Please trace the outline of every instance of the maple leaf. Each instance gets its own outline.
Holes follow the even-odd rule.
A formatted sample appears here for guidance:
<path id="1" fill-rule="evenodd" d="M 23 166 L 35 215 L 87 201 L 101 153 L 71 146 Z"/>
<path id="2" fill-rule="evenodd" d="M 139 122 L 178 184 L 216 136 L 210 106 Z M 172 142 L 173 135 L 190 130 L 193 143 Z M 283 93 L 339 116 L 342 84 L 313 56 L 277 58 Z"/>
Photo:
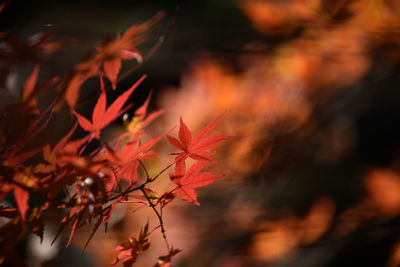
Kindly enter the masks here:
<path id="1" fill-rule="evenodd" d="M 100 64 L 97 60 L 93 59 L 91 60 L 83 61 L 77 65 L 73 73 L 69 78 L 65 89 L 62 93 L 65 95 L 65 99 L 68 105 L 71 110 L 74 108 L 79 97 L 80 89 L 84 82 L 90 78 L 101 74 L 99 70 Z M 60 100 L 56 106 L 59 108 L 61 103 L 61 97 Z"/>
<path id="2" fill-rule="evenodd" d="M 32 150 L 34 151 L 30 151 L 18 154 L 19 155 L 12 154 L 7 157 L 3 162 L 2 164 L 5 166 L 16 168 L 23 164 L 26 161 L 38 153 L 41 150 Z"/>
<path id="3" fill-rule="evenodd" d="M 121 68 L 122 63 L 121 58 L 126 59 L 131 59 L 136 58 L 138 62 L 142 62 L 142 57 L 138 50 L 134 46 L 129 39 L 124 37 L 125 35 L 122 36 L 118 35 L 116 39 L 112 42 L 107 43 L 105 46 L 97 48 L 101 56 L 108 59 L 104 61 L 104 70 L 105 74 L 110 81 L 114 90 L 116 89 L 116 84 L 119 72 Z"/>
<path id="4" fill-rule="evenodd" d="M 142 56 L 135 46 L 140 43 L 145 39 L 144 33 L 154 24 L 164 16 L 164 12 L 160 12 L 145 23 L 136 24 L 131 27 L 122 34 L 118 34 L 114 40 L 107 42 L 104 46 L 97 47 L 97 51 L 99 52 L 98 59 L 103 62 L 104 60 L 104 67 L 103 67 L 105 74 L 110 81 L 114 90 L 116 89 L 116 84 L 119 72 L 121 68 L 122 63 L 121 59 L 136 59 L 140 64 L 143 60 Z"/>
<path id="5" fill-rule="evenodd" d="M 21 216 L 21 220 L 24 224 L 25 221 L 25 218 L 26 212 L 29 207 L 28 206 L 29 192 L 17 186 L 15 186 L 14 191 L 14 197 L 17 204 L 17 206 Z"/>
<path id="6" fill-rule="evenodd" d="M 129 131 L 124 135 L 131 134 L 140 134 L 145 133 L 141 130 L 144 128 L 155 119 L 159 116 L 165 112 L 163 110 L 159 110 L 151 113 L 146 117 L 147 109 L 152 95 L 152 91 L 150 91 L 150 93 L 145 101 L 135 112 L 133 117 L 130 122 L 128 119 L 124 114 L 124 124 L 126 128 Z"/>
<path id="7" fill-rule="evenodd" d="M 207 185 L 213 182 L 226 174 L 218 175 L 208 172 L 200 172 L 208 162 L 206 161 L 199 161 L 190 167 L 184 175 L 185 166 L 184 161 L 178 161 L 175 170 L 175 174 L 170 174 L 170 178 L 177 186 L 175 189 L 175 193 L 182 199 L 195 204 L 196 205 L 200 205 L 197 200 L 197 196 L 196 192 L 194 188 L 202 187 Z"/>
<path id="8" fill-rule="evenodd" d="M 196 135 L 192 139 L 192 134 L 183 121 L 181 117 L 180 119 L 179 140 L 175 138 L 168 135 L 167 136 L 168 141 L 174 146 L 184 152 L 178 153 L 172 153 L 177 156 L 177 160 L 183 160 L 190 157 L 196 160 L 201 160 L 212 161 L 212 154 L 206 151 L 207 150 L 212 148 L 219 143 L 226 139 L 233 138 L 235 137 L 217 133 L 207 136 L 213 130 L 217 123 L 221 118 L 225 114 L 223 113 L 212 122 L 198 131 Z"/>
<path id="9" fill-rule="evenodd" d="M 84 247 L 85 249 L 101 224 L 104 220 L 102 204 L 104 199 L 105 193 L 102 183 L 101 178 L 92 173 L 90 177 L 82 177 L 81 175 L 76 185 L 76 192 L 69 202 L 58 206 L 58 208 L 68 208 L 72 207 L 65 217 L 61 221 L 61 225 L 58 232 L 52 242 L 53 244 L 64 228 L 71 222 L 72 222 L 71 230 L 68 241 L 66 246 L 69 246 L 76 230 L 98 217 L 91 234 Z"/>
<path id="10" fill-rule="evenodd" d="M 133 265 L 136 261 L 138 256 L 140 253 L 140 251 L 144 251 L 148 249 L 150 242 L 148 238 L 149 233 L 148 232 L 148 225 L 147 223 L 143 230 L 142 229 L 140 233 L 138 239 L 133 238 L 129 238 L 129 241 L 122 244 L 113 249 L 113 251 L 120 251 L 119 255 L 115 258 L 111 265 L 115 265 L 117 263 L 121 260 L 123 260 L 123 266 L 125 267 L 129 267 Z"/>
<path id="11" fill-rule="evenodd" d="M 113 165 L 117 166 L 119 170 L 119 176 L 123 178 L 132 183 L 140 179 L 139 178 L 137 172 L 139 164 L 138 160 L 144 160 L 157 154 L 150 151 L 151 147 L 153 146 L 162 139 L 164 135 L 158 136 L 160 137 L 153 138 L 142 144 L 139 142 L 130 142 L 122 148 L 120 153 L 118 153 L 120 145 L 118 144 L 114 150 L 106 146 L 107 150 L 107 158 L 109 162 Z"/>
<path id="12" fill-rule="evenodd" d="M 49 163 L 55 167 L 57 158 L 57 156 L 59 156 L 66 145 L 68 141 L 74 132 L 77 126 L 77 124 L 75 124 L 67 134 L 54 146 L 53 150 L 51 150 L 50 145 L 47 144 L 43 146 L 43 157 L 46 162 Z"/>
<path id="13" fill-rule="evenodd" d="M 93 111 L 92 118 L 92 122 L 91 122 L 83 116 L 78 113 L 74 111 L 74 113 L 78 120 L 79 125 L 85 130 L 92 133 L 96 139 L 100 139 L 100 134 L 101 130 L 125 112 L 126 108 L 121 110 L 125 103 L 133 92 L 137 87 L 147 76 L 144 75 L 129 89 L 120 96 L 106 109 L 106 95 L 104 91 L 101 94 L 97 102 Z"/>
<path id="14" fill-rule="evenodd" d="M 35 85 L 36 83 L 39 70 L 39 66 L 37 64 L 32 72 L 32 73 L 27 80 L 23 89 L 22 88 L 21 98 L 22 102 L 26 105 L 28 109 L 31 109 L 32 113 L 36 114 L 37 115 L 40 113 L 37 107 L 37 102 L 35 98 L 33 97 Z"/>
<path id="15" fill-rule="evenodd" d="M 14 188 L 14 198 L 18 208 L 21 218 L 22 223 L 25 223 L 26 212 L 28 209 L 29 191 L 26 190 L 34 184 L 32 180 L 28 179 L 30 171 L 28 167 L 25 174 L 23 171 L 15 171 L 13 174 L 13 178 L 14 182 L 19 184 L 8 187 L 3 184 L 2 187 L 2 191 L 8 191 Z M 24 162 L 39 152 L 39 150 L 32 151 L 21 153 L 17 155 L 13 155 L 6 159 L 3 163 L 3 168 L 7 167 L 14 168 L 20 167 L 22 170 L 21 166 Z M 29 184 L 31 181 L 33 184 Z"/>
<path id="16" fill-rule="evenodd" d="M 177 249 L 175 249 L 171 248 L 168 255 L 166 255 L 159 257 L 157 263 L 153 266 L 156 267 L 170 267 L 171 265 L 171 258 L 177 254 L 181 252 L 181 250 Z"/>

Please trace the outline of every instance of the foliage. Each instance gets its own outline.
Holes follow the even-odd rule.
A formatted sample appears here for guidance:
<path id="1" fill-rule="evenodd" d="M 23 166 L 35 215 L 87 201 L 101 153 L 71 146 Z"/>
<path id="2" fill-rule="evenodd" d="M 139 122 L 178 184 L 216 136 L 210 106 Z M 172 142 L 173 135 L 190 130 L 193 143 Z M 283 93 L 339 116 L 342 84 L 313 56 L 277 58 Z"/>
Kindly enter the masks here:
<path id="1" fill-rule="evenodd" d="M 164 15 L 160 13 L 147 22 L 134 25 L 116 38 L 106 41 L 95 49 L 95 55 L 86 57 L 65 76 L 55 77 L 43 82 L 39 63 L 34 66 L 21 91 L 20 102 L 2 107 L 0 131 L 0 185 L 0 200 L 15 202 L 15 206 L 0 206 L 0 216 L 8 221 L 0 227 L 0 260 L 15 265 L 24 265 L 15 248 L 28 232 L 33 232 L 42 239 L 46 230 L 42 218 L 56 209 L 61 210 L 64 215 L 59 219 L 59 230 L 53 241 L 57 239 L 63 230 L 70 229 L 68 246 L 77 230 L 94 221 L 92 232 L 85 247 L 102 224 L 107 226 L 117 206 L 130 204 L 151 209 L 160 222 L 150 231 L 148 223 L 140 232 L 138 238 L 131 238 L 113 250 L 120 252 L 112 264 L 122 261 L 124 266 L 131 266 L 142 251 L 150 247 L 150 235 L 159 228 L 166 243 L 168 254 L 160 257 L 155 266 L 169 266 L 172 257 L 180 251 L 168 245 L 162 210 L 177 195 L 183 199 L 199 205 L 194 188 L 202 187 L 222 177 L 203 170 L 211 163 L 215 162 L 210 152 L 218 143 L 232 137 L 220 134 L 209 135 L 222 115 L 199 131 L 191 141 L 191 133 L 180 118 L 179 141 L 169 135 L 172 129 L 158 136 L 149 136 L 144 129 L 163 112 L 157 111 L 147 114 L 150 97 L 135 111 L 132 121 L 126 123 L 128 129 L 113 140 L 105 141 L 101 136 L 104 129 L 133 106 L 128 99 L 145 78 L 145 75 L 107 106 L 107 83 L 116 91 L 122 59 L 135 59 L 140 63 L 143 57 L 136 46 L 147 38 L 149 28 Z M 4 31 L 0 36 L 2 44 L 0 50 L 3 75 L 7 76 L 13 69 L 23 65 L 30 66 L 29 61 L 23 54 L 39 58 L 44 54 L 50 54 L 62 47 L 61 43 L 52 41 L 52 33 L 45 34 L 34 41 L 29 40 L 17 44 L 13 33 Z M 171 153 L 177 157 L 153 176 L 148 175 L 146 159 L 159 156 L 151 149 L 165 138 L 183 152 Z M 88 80 L 100 77 L 99 94 L 90 120 L 77 111 L 80 92 Z M 63 103 L 67 104 L 71 120 L 78 120 L 55 145 L 37 137 L 45 136 L 49 126 L 63 110 Z M 169 176 L 175 186 L 166 192 L 156 192 L 150 188 L 152 183 L 161 179 L 170 168 L 175 168 L 175 172 Z M 57 91 L 56 97 L 42 108 L 38 105 L 38 94 L 44 90 Z M 73 194 L 66 199 L 63 191 L 66 187 L 73 188 Z M 76 138 L 78 126 L 86 132 L 85 136 Z M 188 156 L 195 159 L 195 163 L 186 170 Z M 17 62 L 16 57 L 21 57 L 28 62 Z M 97 139 L 99 144 L 93 148 Z M 5 2 L 0 8 L 4 10 Z"/>

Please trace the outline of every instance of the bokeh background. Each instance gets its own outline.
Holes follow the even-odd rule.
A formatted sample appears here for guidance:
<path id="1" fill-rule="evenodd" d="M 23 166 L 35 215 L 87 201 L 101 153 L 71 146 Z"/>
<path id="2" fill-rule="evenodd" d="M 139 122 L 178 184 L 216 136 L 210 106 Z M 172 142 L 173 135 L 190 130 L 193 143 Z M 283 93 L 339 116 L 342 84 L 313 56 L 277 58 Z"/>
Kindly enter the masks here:
<path id="1" fill-rule="evenodd" d="M 108 35 L 114 36 L 135 23 L 147 20 L 162 9 L 167 14 L 152 30 L 148 40 L 137 48 L 145 55 L 161 38 L 166 38 L 153 55 L 119 83 L 119 88 L 127 87 L 144 73 L 150 75 L 135 93 L 134 102 L 139 105 L 154 88 L 151 110 L 163 109 L 166 113 L 152 125 L 149 132 L 156 134 L 177 125 L 180 115 L 194 132 L 226 110 L 217 130 L 238 137 L 218 147 L 214 172 L 227 173 L 224 178 L 199 191 L 199 208 L 176 199 L 165 211 L 165 225 L 171 244 L 183 250 L 173 261 L 173 266 L 383 266 L 397 266 L 400 262 L 400 64 L 400 3 L 394 0 L 290 0 L 126 1 L 11 1 L 0 17 L 2 28 L 15 30 L 22 39 L 40 32 L 56 31 L 55 40 L 63 40 L 63 48 L 54 55 L 32 60 L 41 62 L 41 70 L 49 76 L 70 70 L 88 50 Z M 155 225 L 157 221 L 152 211 L 131 212 L 135 207 L 125 206 L 117 212 L 111 230 L 105 235 L 99 231 L 83 255 L 80 251 L 90 232 L 78 231 L 70 248 L 65 249 L 63 239 L 49 249 L 46 244 L 57 229 L 56 223 L 49 218 L 44 244 L 40 246 L 34 237 L 28 237 L 23 249 L 31 266 L 107 266 L 115 255 L 110 250 L 137 232 L 148 220 Z M 138 266 L 152 266 L 158 257 L 165 253 L 162 240 L 153 233 L 151 249 L 139 257 Z M 148 162 L 150 171 L 156 173 L 172 158 L 167 155 L 173 148 L 165 142 L 158 147 L 158 153 L 165 155 L 158 161 Z M 51 127 L 52 135 L 57 136 L 71 125 L 66 115 Z M 78 108 L 92 107 L 94 90 L 88 86 Z M 10 88 L 20 88 L 24 80 L 7 76 L 2 78 Z M 2 104 L 18 98 L 10 91 L 1 95 Z M 123 127 L 122 119 L 107 134 L 111 136 Z M 154 190 L 169 188 L 168 182 L 160 182 Z M 124 70 L 132 68 L 136 63 L 124 62 Z"/>

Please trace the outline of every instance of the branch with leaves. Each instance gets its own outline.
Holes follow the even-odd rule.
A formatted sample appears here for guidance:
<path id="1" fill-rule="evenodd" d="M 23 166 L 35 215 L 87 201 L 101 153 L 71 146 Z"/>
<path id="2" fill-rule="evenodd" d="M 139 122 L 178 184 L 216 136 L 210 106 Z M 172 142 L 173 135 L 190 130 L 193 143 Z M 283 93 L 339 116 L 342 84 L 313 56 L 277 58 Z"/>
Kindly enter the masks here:
<path id="1" fill-rule="evenodd" d="M 147 22 L 135 25 L 112 40 L 108 40 L 96 48 L 97 53 L 94 57 L 83 60 L 62 78 L 56 77 L 42 83 L 37 83 L 41 78 L 39 63 L 35 65 L 22 90 L 19 103 L 7 106 L 1 109 L 0 140 L 0 200 L 11 199 L 15 203 L 14 207 L 0 206 L 0 216 L 9 222 L 0 227 L 0 260 L 15 264 L 24 264 L 19 261 L 15 247 L 27 232 L 33 232 L 43 240 L 44 226 L 43 215 L 51 210 L 57 209 L 63 211 L 65 215 L 59 219 L 60 225 L 59 230 L 54 238 L 53 244 L 62 232 L 69 228 L 69 236 L 66 246 L 70 244 L 76 231 L 94 221 L 93 228 L 89 238 L 84 246 L 84 250 L 101 225 L 107 226 L 117 205 L 129 204 L 151 209 L 160 223 L 150 231 L 148 224 L 142 228 L 137 239 L 132 237 L 113 250 L 120 252 L 111 265 L 122 261 L 125 266 L 132 266 L 141 252 L 147 250 L 150 245 L 150 235 L 159 228 L 165 241 L 167 254 L 160 257 L 155 266 L 169 266 L 172 257 L 181 251 L 169 245 L 163 218 L 163 208 L 177 196 L 189 202 L 199 205 L 195 188 L 206 186 L 223 176 L 204 171 L 208 164 L 214 163 L 212 150 L 218 143 L 233 137 L 221 134 L 210 134 L 223 114 L 206 126 L 193 136 L 181 118 L 178 139 L 169 135 L 172 131 L 166 131 L 161 136 L 150 137 L 145 129 L 152 121 L 161 115 L 163 111 L 146 114 L 152 93 L 134 113 L 132 120 L 124 119 L 126 131 L 113 140 L 104 142 L 94 149 L 89 149 L 95 140 L 101 140 L 101 132 L 118 118 L 133 107 L 129 100 L 137 87 L 142 83 L 146 76 L 144 75 L 126 91 L 120 93 L 113 103 L 107 105 L 107 83 L 116 91 L 122 59 L 135 59 L 140 63 L 143 57 L 136 46 L 147 38 L 149 28 L 162 18 L 162 11 Z M 22 47 L 39 58 L 42 53 L 50 53 L 59 48 L 61 43 L 50 43 L 51 33 L 33 46 L 21 46 L 16 44 L 10 33 L 1 33 L 0 60 L 5 67 L 8 62 L 10 67 L 16 64 L 11 56 L 10 50 L 15 55 Z M 76 121 L 72 127 L 55 145 L 34 140 L 38 136 L 45 136 L 50 121 L 54 120 L 63 108 L 65 102 L 72 119 Z M 159 156 L 151 149 L 165 138 L 181 152 L 170 153 L 176 157 L 155 175 L 150 178 L 146 165 L 146 159 Z M 76 106 L 83 85 L 92 77 L 98 77 L 100 94 L 93 109 L 90 120 L 77 111 Z M 168 179 L 166 172 L 172 168 L 169 178 L 176 186 L 165 192 L 156 192 L 148 187 L 158 179 Z M 45 110 L 39 109 L 37 97 L 41 90 L 54 90 L 58 93 Z M 79 138 L 74 138 L 78 126 L 88 134 Z M 67 187 L 73 188 L 67 202 L 62 189 Z M 189 158 L 196 162 L 187 168 Z M 5 76 L 11 71 L 6 69 Z"/>

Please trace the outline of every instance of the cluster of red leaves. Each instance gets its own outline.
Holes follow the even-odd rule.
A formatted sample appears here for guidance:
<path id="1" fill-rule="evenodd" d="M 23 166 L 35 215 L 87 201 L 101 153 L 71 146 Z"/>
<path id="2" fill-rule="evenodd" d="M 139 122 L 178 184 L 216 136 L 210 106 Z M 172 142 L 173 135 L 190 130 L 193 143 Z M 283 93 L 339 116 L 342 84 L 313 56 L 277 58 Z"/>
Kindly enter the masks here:
<path id="1" fill-rule="evenodd" d="M 129 198 L 140 198 L 145 205 L 152 209 L 161 223 L 149 232 L 147 224 L 139 235 L 138 239 L 133 238 L 114 249 L 120 253 L 112 264 L 123 261 L 125 266 L 132 266 L 140 252 L 146 250 L 150 246 L 149 236 L 154 230 L 160 228 L 164 238 L 166 239 L 161 210 L 177 195 L 183 199 L 199 205 L 194 189 L 208 184 L 223 176 L 202 171 L 208 163 L 213 162 L 213 155 L 208 151 L 221 141 L 231 137 L 220 134 L 209 135 L 222 115 L 201 130 L 193 138 L 181 118 L 178 140 L 166 134 L 150 138 L 143 129 L 163 112 L 158 110 L 146 116 L 150 97 L 135 112 L 132 121 L 126 123 L 127 131 L 121 134 L 114 140 L 105 142 L 93 151 L 88 151 L 88 145 L 95 139 L 100 140 L 102 130 L 132 107 L 132 103 L 125 106 L 134 91 L 145 78 L 144 75 L 131 87 L 120 95 L 111 105 L 107 106 L 107 91 L 102 80 L 106 77 L 115 91 L 121 64 L 121 59 L 142 58 L 135 46 L 146 38 L 147 30 L 161 17 L 161 13 L 145 23 L 134 25 L 123 34 L 97 48 L 97 55 L 78 64 L 73 71 L 61 79 L 55 78 L 38 85 L 40 65 L 36 65 L 21 91 L 20 103 L 3 107 L 1 113 L 0 136 L 0 200 L 14 201 L 17 207 L 8 207 L 0 206 L 0 217 L 5 218 L 9 221 L 0 227 L 0 258 L 14 264 L 23 264 L 13 249 L 27 230 L 33 232 L 43 239 L 44 226 L 42 220 L 42 214 L 55 208 L 64 210 L 65 217 L 60 218 L 60 229 L 53 242 L 65 228 L 70 228 L 69 244 L 76 230 L 95 221 L 91 235 L 85 246 L 103 223 L 106 227 L 116 205 L 130 203 Z M 53 146 L 47 143 L 31 142 L 39 135 L 45 135 L 50 121 L 54 120 L 65 101 L 78 122 Z M 177 157 L 154 177 L 149 176 L 143 161 L 150 157 L 158 156 L 150 149 L 157 143 L 166 137 L 171 144 L 184 152 L 172 153 Z M 91 122 L 75 110 L 81 86 L 92 76 L 100 76 L 100 94 L 93 110 Z M 23 46 L 18 46 L 8 34 L 0 34 L 0 41 L 5 44 L 0 50 L 2 61 L 12 60 L 11 53 L 15 56 L 21 47 L 33 53 L 40 51 L 49 52 L 57 47 L 59 43 L 48 43 L 49 34 L 33 45 L 28 42 Z M 146 188 L 174 165 L 176 171 L 169 177 L 177 186 L 162 194 Z M 42 111 L 37 104 L 37 94 L 44 89 L 57 89 L 59 95 Z M 169 266 L 172 257 L 180 251 L 168 246 L 168 254 L 159 258 L 155 266 Z M 62 188 L 74 188 L 73 195 L 65 202 L 61 202 Z M 79 139 L 72 139 L 78 125 L 89 134 Z M 189 157 L 195 159 L 196 163 L 186 170 L 186 161 Z M 141 166 L 143 172 L 138 171 Z"/>
<path id="2" fill-rule="evenodd" d="M 231 138 L 231 136 L 220 134 L 209 134 L 215 126 L 218 121 L 222 116 L 222 113 L 218 118 L 203 128 L 192 138 L 192 134 L 184 123 L 182 119 L 180 119 L 179 140 L 168 135 L 167 138 L 170 143 L 177 148 L 183 151 L 179 153 L 173 153 L 176 157 L 175 173 L 170 175 L 171 180 L 178 186 L 175 189 L 176 194 L 183 199 L 198 205 L 196 193 L 193 188 L 201 187 L 211 183 L 224 175 L 217 175 L 207 172 L 200 172 L 208 162 L 213 162 L 212 155 L 207 150 L 213 147 L 223 140 Z M 198 161 L 194 164 L 186 171 L 186 167 L 185 160 L 189 157 Z"/>

